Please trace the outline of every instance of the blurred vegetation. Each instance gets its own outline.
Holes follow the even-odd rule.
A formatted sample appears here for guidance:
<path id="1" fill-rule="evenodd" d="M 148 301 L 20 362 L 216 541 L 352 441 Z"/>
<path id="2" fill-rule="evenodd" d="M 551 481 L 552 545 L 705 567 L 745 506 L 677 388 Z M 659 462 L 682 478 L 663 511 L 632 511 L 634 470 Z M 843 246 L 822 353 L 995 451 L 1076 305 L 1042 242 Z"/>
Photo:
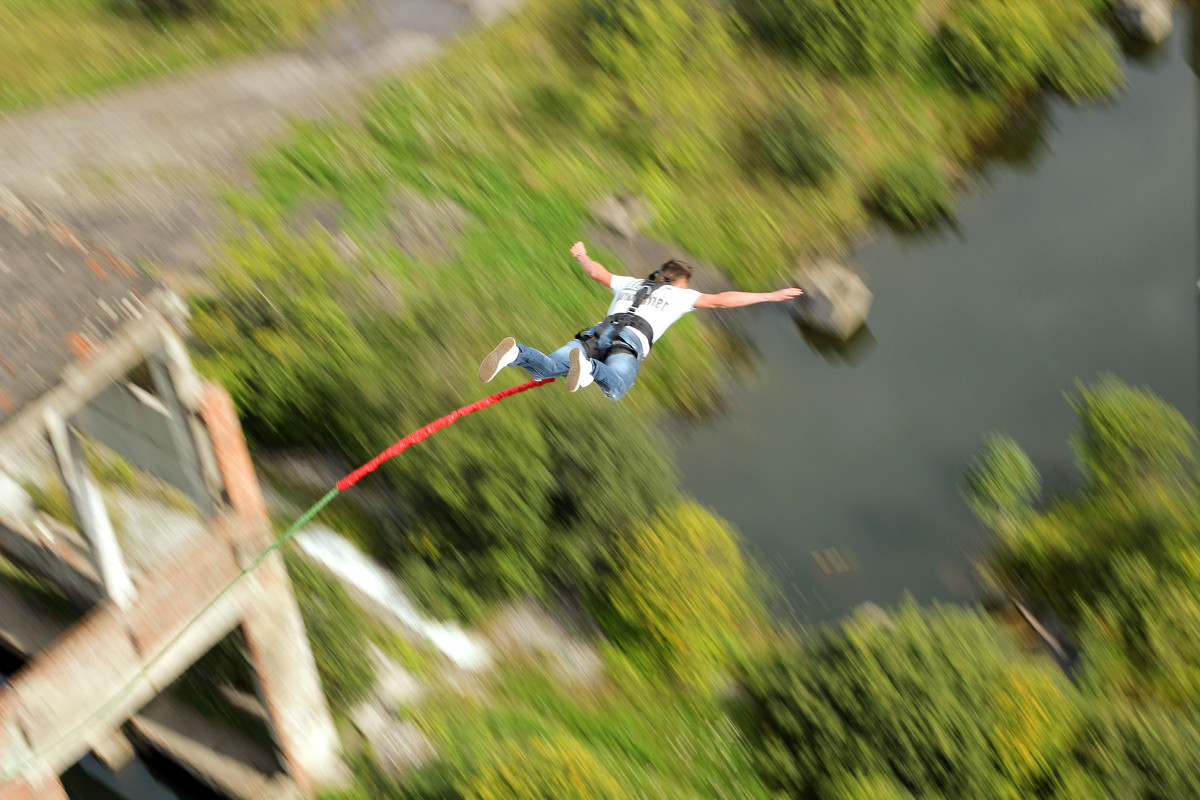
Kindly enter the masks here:
<path id="1" fill-rule="evenodd" d="M 1080 420 L 1074 443 L 1080 482 L 1076 491 L 1051 498 L 1042 509 L 1034 506 L 1038 479 L 1027 457 L 1010 441 L 993 439 L 969 476 L 972 504 L 998 538 L 991 565 L 998 578 L 1027 596 L 1034 607 L 1061 618 L 1080 647 L 1080 683 L 1098 696 L 1119 696 L 1141 706 L 1174 708 L 1192 715 L 1200 711 L 1200 507 L 1197 435 L 1180 413 L 1149 392 L 1108 377 L 1091 386 L 1081 386 L 1072 402 Z"/>
<path id="2" fill-rule="evenodd" d="M 1195 796 L 1200 776 L 1192 767 L 1197 730 L 1193 719 L 1156 709 L 1137 710 L 1103 695 L 1090 696 L 1074 686 L 1052 661 L 1023 655 L 999 625 L 980 612 L 942 607 L 922 611 L 909 602 L 884 621 L 862 617 L 820 629 L 801 642 L 783 645 L 765 657 L 747 663 L 741 680 L 748 699 L 744 722 L 756 767 L 768 785 L 789 797 L 885 798 L 1039 798 L 1063 800 L 1086 798 L 1159 798 Z"/>
<path id="3" fill-rule="evenodd" d="M 739 549 L 738 539 L 725 523 L 692 503 L 681 503 L 661 508 L 654 518 L 617 537 L 612 556 L 612 573 L 607 594 L 608 610 L 601 618 L 611 639 L 638 659 L 650 659 L 652 673 L 667 672 L 686 683 L 705 685 L 726 666 L 757 616 L 750 572 Z"/>
<path id="4" fill-rule="evenodd" d="M 824 74 L 834 77 L 848 77 L 885 71 L 911 72 L 920 66 L 927 38 L 920 16 L 921 0 L 741 0 L 741 9 L 755 34 Z"/>
<path id="5" fill-rule="evenodd" d="M 167 73 L 206 61 L 281 44 L 293 44 L 320 21 L 328 11 L 343 4 L 346 0 L 54 0 L 0 0 L 0 110 L 12 110 L 68 96 L 83 94 Z"/>
<path id="6" fill-rule="evenodd" d="M 677 798 L 733 797 L 746 800 L 768 800 L 769 795 L 753 771 L 740 734 L 720 703 L 706 693 L 686 690 L 630 670 L 615 669 L 611 683 L 591 689 L 557 684 L 541 671 L 508 664 L 487 684 L 484 698 L 443 689 L 412 711 L 412 721 L 428 736 L 440 758 L 396 781 L 368 761 L 355 764 L 355 788 L 332 796 L 329 800 L 459 800 L 470 797 L 508 798 L 549 796 L 673 800 Z M 564 774 L 557 770 L 569 770 L 594 782 L 572 790 L 556 784 Z M 567 791 L 560 795 L 545 795 L 545 791 Z"/>
<path id="7" fill-rule="evenodd" d="M 534 738 L 528 741 L 510 740 L 501 743 L 473 775 L 463 781 L 462 797 L 466 800 L 618 800 L 632 796 L 620 787 L 616 779 L 604 769 L 596 757 L 579 740 L 559 734 L 545 738 Z"/>
<path id="8" fill-rule="evenodd" d="M 883 163 L 876 178 L 869 191 L 870 202 L 883 220 L 901 231 L 918 230 L 950 216 L 953 200 L 951 188 L 944 170 L 935 155 L 927 151 L 901 154 Z"/>
<path id="9" fill-rule="evenodd" d="M 750 124 L 749 135 L 752 162 L 783 178 L 814 185 L 818 184 L 838 166 L 838 155 L 832 141 L 825 121 L 817 118 L 809 111 L 804 98 L 797 94 L 786 94 Z"/>

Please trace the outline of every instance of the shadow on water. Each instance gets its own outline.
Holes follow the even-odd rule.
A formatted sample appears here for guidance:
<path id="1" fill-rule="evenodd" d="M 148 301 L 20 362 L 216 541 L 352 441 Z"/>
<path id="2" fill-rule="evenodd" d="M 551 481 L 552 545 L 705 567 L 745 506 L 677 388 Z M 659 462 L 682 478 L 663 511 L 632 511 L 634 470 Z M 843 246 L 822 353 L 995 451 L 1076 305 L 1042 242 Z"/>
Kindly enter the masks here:
<path id="1" fill-rule="evenodd" d="M 876 348 L 877 341 L 866 324 L 845 341 L 824 335 L 796 322 L 795 325 L 805 343 L 813 350 L 818 353 L 830 364 L 838 364 L 853 367 L 863 363 Z"/>

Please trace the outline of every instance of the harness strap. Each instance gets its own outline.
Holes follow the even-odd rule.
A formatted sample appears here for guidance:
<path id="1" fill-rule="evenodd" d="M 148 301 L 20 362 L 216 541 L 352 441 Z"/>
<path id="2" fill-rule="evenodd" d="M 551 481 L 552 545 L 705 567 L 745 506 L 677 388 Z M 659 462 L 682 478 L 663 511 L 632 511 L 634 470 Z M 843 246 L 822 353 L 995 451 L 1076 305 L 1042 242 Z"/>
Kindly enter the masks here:
<path id="1" fill-rule="evenodd" d="M 647 345 L 647 351 L 640 356 L 647 356 L 654 341 L 654 333 L 652 327 L 648 321 L 634 312 L 655 290 L 671 284 L 645 280 L 638 289 L 628 310 L 620 313 L 608 316 L 597 325 L 579 332 L 575 337 L 583 344 L 587 357 L 603 361 L 613 350 L 626 351 L 634 350 L 629 345 L 617 338 L 624 328 L 631 327 L 643 334 Z M 602 350 L 599 345 L 599 339 L 609 332 L 611 345 L 607 350 Z M 630 354 L 637 356 L 636 351 Z"/>

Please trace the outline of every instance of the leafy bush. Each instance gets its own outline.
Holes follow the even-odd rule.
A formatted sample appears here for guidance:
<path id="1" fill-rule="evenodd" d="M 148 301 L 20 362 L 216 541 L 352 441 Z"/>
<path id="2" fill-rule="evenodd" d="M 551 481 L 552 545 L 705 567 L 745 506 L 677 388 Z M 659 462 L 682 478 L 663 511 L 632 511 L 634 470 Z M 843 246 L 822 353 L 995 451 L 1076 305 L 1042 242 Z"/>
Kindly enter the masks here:
<path id="1" fill-rule="evenodd" d="M 744 15 L 758 37 L 796 55 L 805 62 L 822 71 L 835 76 L 862 74 L 885 70 L 904 71 L 914 66 L 920 58 L 927 37 L 918 17 L 919 0 L 742 0 L 741 7 Z"/>
<path id="2" fill-rule="evenodd" d="M 1036 468 L 1012 438 L 993 434 L 985 439 L 983 451 L 965 475 L 964 493 L 971 508 L 984 524 L 994 530 L 1006 529 L 1019 523 L 1030 511 L 1030 505 L 1040 490 L 1040 479 Z"/>
<path id="3" fill-rule="evenodd" d="M 1118 701 L 1098 703 L 1089 714 L 1088 745 L 1081 754 L 1093 787 L 1098 783 L 1107 791 L 1073 794 L 1063 791 L 1058 796 L 1065 800 L 1076 798 L 1129 798 L 1133 800 L 1166 800 L 1170 798 L 1200 797 L 1200 770 L 1195 769 L 1195 755 L 1200 749 L 1200 731 L 1195 716 L 1168 711 L 1159 708 L 1129 706 Z"/>
<path id="4" fill-rule="evenodd" d="M 619 537 L 613 549 L 611 587 L 607 600 L 610 611 L 607 627 L 622 647 L 647 653 L 656 664 L 685 680 L 703 680 L 729 658 L 732 644 L 752 614 L 753 598 L 749 571 L 738 548 L 737 539 L 727 525 L 694 503 L 681 503 L 660 510 L 653 518 Z"/>
<path id="5" fill-rule="evenodd" d="M 1100 98 L 1112 92 L 1122 79 L 1118 47 L 1114 38 L 1097 23 L 1089 21 L 1063 36 L 1059 37 L 1046 59 L 1045 72 L 1048 80 L 1055 89 L 1071 100 L 1080 101 Z"/>
<path id="6" fill-rule="evenodd" d="M 701 0 L 657 0 L 647 3 L 640 0 L 581 0 L 590 53 L 598 64 L 613 75 L 624 76 L 640 73 L 647 66 L 663 71 L 662 77 L 668 79 L 687 73 L 689 68 L 710 63 L 733 53 L 732 31 L 726 16 L 712 4 Z"/>
<path id="7" fill-rule="evenodd" d="M 1078 621 L 1083 611 L 1107 596 L 1118 597 L 1120 606 L 1157 602 L 1140 597 L 1142 581 L 1131 581 L 1126 562 L 1133 557 L 1149 559 L 1149 569 L 1162 573 L 1148 584 L 1161 583 L 1173 575 L 1191 585 L 1200 578 L 1195 542 L 1200 533 L 1200 508 L 1195 489 L 1197 458 L 1196 434 L 1178 412 L 1145 390 L 1139 390 L 1107 377 L 1094 386 L 1084 387 L 1072 402 L 1081 424 L 1072 444 L 1083 483 L 1073 495 L 1064 495 L 1047 509 L 1000 517 L 977 505 L 983 519 L 1000 536 L 991 563 L 1000 576 L 1021 587 L 1033 602 L 1050 607 L 1069 622 Z M 1028 460 L 1012 444 L 1009 459 L 1014 465 Z"/>
<path id="8" fill-rule="evenodd" d="M 953 195 L 945 173 L 932 153 L 922 151 L 893 158 L 881 167 L 870 189 L 868 203 L 882 218 L 897 229 L 908 231 L 920 229 L 948 216 L 952 207 Z"/>
<path id="9" fill-rule="evenodd" d="M 1194 483 L 1198 460 L 1196 432 L 1179 412 L 1148 391 L 1128 386 L 1109 376 L 1093 387 L 1080 386 L 1080 397 L 1071 403 L 1079 417 L 1081 428 L 1073 443 L 1088 491 L 1124 494 L 1161 488 L 1190 490 Z"/>
<path id="10" fill-rule="evenodd" d="M 1123 556 L 1118 557 L 1102 596 L 1084 612 L 1079 635 L 1083 657 L 1082 681 L 1099 697 L 1125 697 L 1144 705 L 1152 703 L 1170 707 L 1200 710 L 1200 634 L 1200 584 L 1190 583 L 1153 564 L 1143 555 Z"/>
<path id="11" fill-rule="evenodd" d="M 1052 664 L 1032 661 L 1020 655 L 997 624 L 979 612 L 940 607 L 922 611 L 909 602 L 883 623 L 864 618 L 819 630 L 805 647 L 787 645 L 747 667 L 741 681 L 748 700 L 745 726 L 761 776 L 772 787 L 791 797 L 826 797 L 837 784 L 845 796 L 853 787 L 844 785 L 850 775 L 871 776 L 883 789 L 882 797 L 904 797 L 905 790 L 919 797 L 974 798 L 1025 797 L 1048 779 L 1078 741 L 1083 728 L 1081 696 Z"/>
<path id="12" fill-rule="evenodd" d="M 487 756 L 477 772 L 464 782 L 460 789 L 464 800 L 621 800 L 632 796 L 624 791 L 615 777 L 606 770 L 581 741 L 565 734 L 558 734 L 550 737 L 505 741 Z"/>
<path id="13" fill-rule="evenodd" d="M 784 178 L 810 184 L 817 184 L 838 165 L 838 155 L 831 141 L 826 123 L 810 112 L 796 95 L 791 95 L 773 105 L 754 122 L 748 133 L 749 144 L 755 163 Z"/>
<path id="14" fill-rule="evenodd" d="M 1052 48 L 1056 32 L 1052 27 L 1041 0 L 966 0 L 956 6 L 956 11 L 944 21 L 938 39 L 941 53 L 953 76 L 967 88 L 988 92 L 1006 93 L 1027 91 L 1035 87 L 1040 77 L 1045 56 Z"/>

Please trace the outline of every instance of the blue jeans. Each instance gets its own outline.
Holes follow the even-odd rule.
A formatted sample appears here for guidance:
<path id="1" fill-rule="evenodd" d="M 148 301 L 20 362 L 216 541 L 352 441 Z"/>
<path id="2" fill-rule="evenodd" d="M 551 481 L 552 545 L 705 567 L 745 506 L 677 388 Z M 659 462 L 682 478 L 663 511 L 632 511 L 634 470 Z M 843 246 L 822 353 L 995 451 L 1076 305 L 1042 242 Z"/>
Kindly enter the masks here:
<path id="1" fill-rule="evenodd" d="M 624 352 L 610 354 L 604 361 L 590 358 L 595 382 L 599 385 L 610 400 L 619 401 L 633 385 L 640 367 L 640 359 Z M 518 342 L 519 355 L 512 365 L 523 367 L 534 379 L 544 379 L 566 375 L 569 370 L 569 354 L 572 349 L 584 349 L 579 340 L 573 340 L 548 355 Z M 620 338 L 640 353 L 642 348 L 635 334 L 622 332 Z"/>

